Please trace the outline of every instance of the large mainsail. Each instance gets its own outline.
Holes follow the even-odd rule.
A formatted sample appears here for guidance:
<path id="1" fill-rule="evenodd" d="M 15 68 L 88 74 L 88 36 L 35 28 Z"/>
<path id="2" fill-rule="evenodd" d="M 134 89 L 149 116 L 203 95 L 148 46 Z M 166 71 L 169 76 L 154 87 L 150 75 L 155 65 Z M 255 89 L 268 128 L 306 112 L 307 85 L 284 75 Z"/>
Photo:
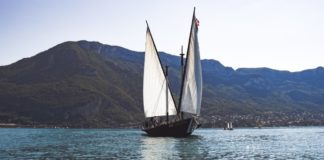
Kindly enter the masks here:
<path id="1" fill-rule="evenodd" d="M 198 39 L 197 35 L 199 22 L 196 18 L 195 16 L 195 12 L 194 12 L 192 21 L 189 41 L 187 53 L 187 57 L 185 67 L 184 74 L 181 91 L 180 99 L 180 103 L 179 103 L 181 111 L 198 115 L 200 114 L 201 103 L 202 97 L 202 75 L 200 57 Z"/>
<path id="2" fill-rule="evenodd" d="M 168 115 L 176 115 L 177 111 L 176 110 L 174 101 L 162 68 L 158 53 L 153 40 L 149 27 L 147 25 L 146 40 L 146 44 L 145 57 L 144 68 L 143 91 L 143 98 L 145 117 L 164 116 L 166 115 L 166 108 L 167 102 L 168 104 Z M 167 101 L 167 96 L 168 95 L 168 103 Z"/>

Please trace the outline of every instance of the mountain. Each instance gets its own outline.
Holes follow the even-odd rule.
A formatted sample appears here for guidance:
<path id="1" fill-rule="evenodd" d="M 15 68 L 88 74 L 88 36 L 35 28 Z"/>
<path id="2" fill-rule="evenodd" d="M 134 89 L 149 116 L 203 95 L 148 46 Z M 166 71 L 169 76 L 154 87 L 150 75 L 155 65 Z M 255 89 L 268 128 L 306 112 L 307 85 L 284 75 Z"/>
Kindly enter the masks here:
<path id="1" fill-rule="evenodd" d="M 25 58 L 10 65 L 0 67 L 0 123 L 13 123 L 30 126 L 91 127 L 115 127 L 138 126 L 144 119 L 142 103 L 142 88 L 144 56 L 143 52 L 135 52 L 121 47 L 106 45 L 97 42 L 79 41 L 77 42 L 65 42 L 29 58 Z M 203 78 L 202 122 L 207 123 L 214 121 L 222 121 L 229 118 L 241 117 L 241 124 L 247 116 L 255 115 L 260 120 L 263 116 L 271 114 L 273 116 L 281 115 L 281 117 L 292 115 L 322 116 L 324 112 L 324 68 L 320 67 L 299 72 L 280 71 L 267 68 L 240 68 L 235 70 L 230 67 L 226 67 L 216 60 L 202 60 Z M 179 93 L 180 79 L 180 61 L 179 57 L 160 52 L 162 63 L 169 65 L 171 88 L 177 98 Z"/>

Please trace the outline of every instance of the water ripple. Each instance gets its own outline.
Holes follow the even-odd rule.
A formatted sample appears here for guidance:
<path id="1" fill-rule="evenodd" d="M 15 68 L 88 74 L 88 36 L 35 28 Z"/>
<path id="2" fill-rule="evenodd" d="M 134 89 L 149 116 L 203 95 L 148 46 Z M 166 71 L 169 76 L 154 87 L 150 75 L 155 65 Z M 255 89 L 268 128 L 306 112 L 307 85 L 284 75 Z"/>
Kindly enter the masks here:
<path id="1" fill-rule="evenodd" d="M 299 128 L 282 128 L 260 129 L 238 129 L 231 131 L 226 131 L 218 129 L 201 129 L 194 132 L 194 135 L 186 138 L 150 137 L 146 136 L 142 131 L 134 129 L 17 129 L 0 128 L 0 159 L 142 159 L 146 160 L 159 159 L 324 159 L 324 127 L 301 127 Z"/>

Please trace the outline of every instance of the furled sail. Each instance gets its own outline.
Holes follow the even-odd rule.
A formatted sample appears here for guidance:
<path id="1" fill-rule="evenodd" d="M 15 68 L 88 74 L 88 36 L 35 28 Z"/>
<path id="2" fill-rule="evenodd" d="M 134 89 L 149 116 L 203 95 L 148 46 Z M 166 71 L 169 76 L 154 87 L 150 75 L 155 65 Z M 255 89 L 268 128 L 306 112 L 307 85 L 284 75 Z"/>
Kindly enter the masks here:
<path id="1" fill-rule="evenodd" d="M 201 103 L 202 99 L 202 75 L 200 57 L 198 39 L 197 35 L 199 22 L 196 18 L 195 16 L 195 12 L 194 11 L 192 22 L 188 47 L 187 53 L 187 57 L 186 61 L 184 74 L 181 91 L 180 100 L 180 110 L 184 112 L 190 113 L 198 115 L 200 114 Z"/>
<path id="2" fill-rule="evenodd" d="M 166 106 L 168 102 L 168 115 L 176 115 L 177 111 L 176 110 L 174 101 L 168 84 L 165 77 L 158 53 L 153 40 L 149 27 L 147 27 L 146 38 L 146 44 L 145 57 L 144 68 L 143 91 L 143 97 L 145 117 L 164 116 L 166 115 Z"/>

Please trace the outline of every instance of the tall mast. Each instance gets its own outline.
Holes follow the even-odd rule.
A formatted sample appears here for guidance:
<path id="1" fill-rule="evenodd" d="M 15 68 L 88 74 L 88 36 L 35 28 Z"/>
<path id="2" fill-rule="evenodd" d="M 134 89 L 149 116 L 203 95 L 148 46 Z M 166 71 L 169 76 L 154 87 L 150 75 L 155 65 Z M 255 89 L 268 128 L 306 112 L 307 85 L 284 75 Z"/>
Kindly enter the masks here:
<path id="1" fill-rule="evenodd" d="M 179 76 L 183 78 L 184 76 L 184 55 L 183 50 L 183 46 L 182 44 L 181 49 L 180 57 L 181 59 L 180 58 L 181 61 L 181 62 L 180 66 L 181 64 L 181 69 L 180 73 L 181 75 Z M 180 103 L 178 107 L 179 112 L 178 115 L 180 118 L 181 120 L 183 116 L 180 112 Z M 182 86 L 180 89 L 180 94 L 182 91 Z M 181 101 L 180 99 L 179 103 Z"/>
<path id="2" fill-rule="evenodd" d="M 166 111 L 167 125 L 169 122 L 169 115 L 168 108 L 169 110 L 168 101 L 168 87 L 166 87 Z M 165 82 L 167 86 L 168 84 L 168 67 L 166 64 L 165 69 Z"/>
<path id="3" fill-rule="evenodd" d="M 178 116 L 181 110 L 182 97 L 183 91 L 184 82 L 187 69 L 188 54 L 189 52 L 190 43 L 190 39 L 192 35 L 193 24 L 195 19 L 195 6 L 194 8 L 192 20 L 190 32 L 190 34 L 188 42 L 187 50 L 186 61 L 184 65 L 184 69 L 182 77 L 181 87 L 179 99 L 179 106 L 177 112 L 178 110 Z M 180 116 L 181 118 L 183 117 L 181 116 Z"/>
<path id="4" fill-rule="evenodd" d="M 181 51 L 180 55 L 181 59 L 181 76 L 184 76 L 182 75 L 183 73 L 183 69 L 184 63 L 183 59 L 184 57 L 183 48 L 183 44 L 181 47 Z"/>

